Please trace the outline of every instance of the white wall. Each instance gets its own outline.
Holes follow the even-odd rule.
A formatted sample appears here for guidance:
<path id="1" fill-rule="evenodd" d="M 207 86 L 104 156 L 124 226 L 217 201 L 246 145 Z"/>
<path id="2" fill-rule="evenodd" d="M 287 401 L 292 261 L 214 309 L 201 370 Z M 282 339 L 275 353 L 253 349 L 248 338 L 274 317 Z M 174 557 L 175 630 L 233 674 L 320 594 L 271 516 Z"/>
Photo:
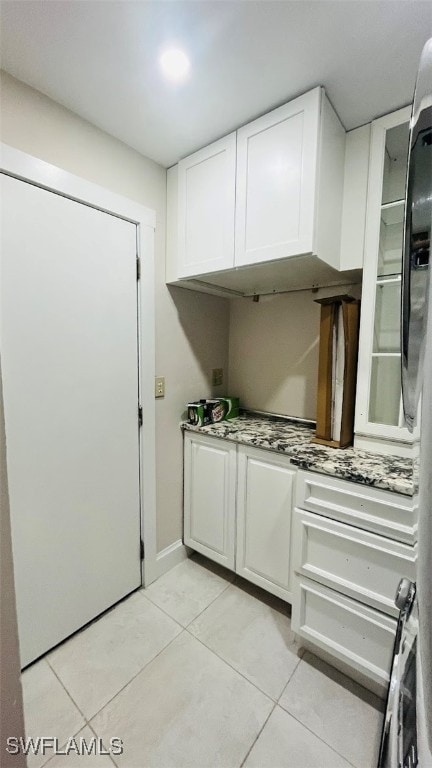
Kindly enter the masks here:
<path id="1" fill-rule="evenodd" d="M 320 296 L 348 292 L 358 295 L 349 285 L 315 293 L 308 291 L 262 297 L 257 304 L 250 299 L 227 300 L 165 285 L 164 261 L 165 256 L 166 172 L 163 168 L 6 73 L 1 73 L 2 107 L 1 140 L 34 155 L 157 210 L 155 294 L 156 298 L 156 374 L 166 376 L 166 397 L 156 401 L 157 535 L 158 552 L 182 537 L 182 443 L 179 423 L 188 401 L 220 392 L 240 396 L 242 405 L 251 408 L 315 419 L 320 307 L 313 301 Z M 221 366 L 229 376 L 228 384 L 212 392 L 210 383 L 211 370 Z"/>
<path id="2" fill-rule="evenodd" d="M 166 197 L 166 172 L 163 168 L 3 71 L 1 77 L 1 141 L 154 209 L 157 217 L 155 257 L 156 335 L 156 374 L 166 376 L 166 398 L 156 401 L 157 514 L 158 552 L 182 537 L 182 443 L 179 423 L 188 399 L 211 395 L 210 380 L 211 367 L 227 367 L 228 333 L 228 304 L 226 300 L 166 286 L 164 278 Z"/>
<path id="3" fill-rule="evenodd" d="M 315 293 L 310 290 L 261 297 L 258 303 L 249 298 L 231 300 L 229 351 L 229 390 L 232 395 L 238 395 L 243 407 L 316 420 L 316 406 L 319 340 L 320 307 L 314 300 L 321 297 L 347 293 L 356 297 L 360 296 L 360 286 L 347 285 L 334 288 L 322 289 Z"/>

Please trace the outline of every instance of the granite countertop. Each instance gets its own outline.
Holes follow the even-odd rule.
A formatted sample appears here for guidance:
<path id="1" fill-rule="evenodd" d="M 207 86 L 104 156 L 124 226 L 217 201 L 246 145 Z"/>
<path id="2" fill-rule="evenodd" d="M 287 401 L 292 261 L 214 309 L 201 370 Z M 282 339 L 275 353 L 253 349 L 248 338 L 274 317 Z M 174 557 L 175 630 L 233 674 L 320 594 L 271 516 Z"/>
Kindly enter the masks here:
<path id="1" fill-rule="evenodd" d="M 406 495 L 413 496 L 417 491 L 416 473 L 412 459 L 391 455 L 383 455 L 353 448 L 337 449 L 312 443 L 315 432 L 315 424 L 287 418 L 259 414 L 245 411 L 238 418 L 202 427 L 198 427 L 185 423 L 181 424 L 183 429 L 209 435 L 234 442 L 283 453 L 289 456 L 291 463 L 299 468 L 329 475 L 346 480 Z"/>

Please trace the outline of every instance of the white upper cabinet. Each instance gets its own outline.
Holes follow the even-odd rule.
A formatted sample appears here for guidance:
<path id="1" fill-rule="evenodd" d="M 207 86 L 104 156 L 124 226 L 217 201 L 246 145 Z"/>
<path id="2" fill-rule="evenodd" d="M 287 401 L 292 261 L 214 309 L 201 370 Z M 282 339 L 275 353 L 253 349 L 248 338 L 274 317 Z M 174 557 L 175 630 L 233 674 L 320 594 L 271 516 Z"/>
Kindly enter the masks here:
<path id="1" fill-rule="evenodd" d="M 346 133 L 323 90 L 319 87 L 246 125 L 237 131 L 190 156 L 168 171 L 167 237 L 167 283 L 181 282 L 184 286 L 236 295 L 248 295 L 324 285 L 334 285 L 359 280 L 353 272 L 362 268 L 362 253 L 348 247 L 341 251 L 341 237 L 343 213 L 344 177 L 347 166 L 352 172 L 352 163 L 346 164 Z M 358 196 L 357 169 L 354 182 L 350 171 L 350 198 Z M 351 270 L 350 274 L 340 275 L 341 270 Z M 351 230 L 352 216 L 347 219 Z"/>
<path id="2" fill-rule="evenodd" d="M 236 135 L 233 133 L 178 162 L 178 277 L 186 277 L 234 267 L 234 220 L 235 198 Z"/>
<path id="3" fill-rule="evenodd" d="M 410 446 L 419 436 L 418 428 L 413 437 L 404 425 L 401 396 L 400 304 L 403 236 L 410 108 L 405 108 L 373 121 L 371 132 L 370 161 L 365 233 L 365 264 L 363 280 L 355 427 L 357 447 L 372 447 L 374 441 L 390 440 L 391 452 L 404 452 L 403 444 Z"/>
<path id="4" fill-rule="evenodd" d="M 340 270 L 363 268 L 363 263 L 368 180 L 369 172 L 369 160 L 371 127 L 370 123 L 349 131 L 346 135 L 342 218 L 340 256 Z"/>
<path id="5" fill-rule="evenodd" d="M 313 234 L 321 93 L 320 88 L 306 94 L 239 129 L 237 136 L 237 182 L 235 260 L 238 266 L 268 261 L 313 252 Z"/>

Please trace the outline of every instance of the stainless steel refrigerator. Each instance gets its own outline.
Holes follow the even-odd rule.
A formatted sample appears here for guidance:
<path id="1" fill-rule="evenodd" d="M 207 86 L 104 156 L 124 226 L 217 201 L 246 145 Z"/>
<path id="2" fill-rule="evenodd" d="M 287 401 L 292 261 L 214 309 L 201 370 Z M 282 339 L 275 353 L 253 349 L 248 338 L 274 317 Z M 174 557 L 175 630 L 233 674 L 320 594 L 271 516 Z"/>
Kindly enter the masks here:
<path id="1" fill-rule="evenodd" d="M 411 430 L 420 419 L 419 479 L 418 564 L 416 584 L 402 579 L 396 601 L 400 611 L 379 762 L 380 768 L 432 768 L 432 292 L 429 263 L 432 222 L 432 37 L 423 49 L 416 83 L 410 129 L 410 144 L 406 193 L 401 325 L 403 409 L 407 426 Z"/>

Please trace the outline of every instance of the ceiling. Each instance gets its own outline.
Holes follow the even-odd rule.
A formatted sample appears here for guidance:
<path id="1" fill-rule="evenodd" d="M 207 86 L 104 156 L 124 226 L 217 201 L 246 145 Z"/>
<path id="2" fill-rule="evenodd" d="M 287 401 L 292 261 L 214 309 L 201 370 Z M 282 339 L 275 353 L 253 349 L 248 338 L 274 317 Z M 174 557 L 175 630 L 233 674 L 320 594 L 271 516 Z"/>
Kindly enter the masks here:
<path id="1" fill-rule="evenodd" d="M 419 0 L 218 0 L 201 1 L 137 0 L 2 0 L 1 5 L 2 29 L 2 65 L 5 70 L 166 167 L 215 139 L 317 85 L 323 84 L 346 129 L 351 129 L 410 102 L 422 45 L 432 33 L 432 3 Z M 172 44 L 185 49 L 191 60 L 191 74 L 186 82 L 177 86 L 164 80 L 157 63 L 160 51 Z"/>

